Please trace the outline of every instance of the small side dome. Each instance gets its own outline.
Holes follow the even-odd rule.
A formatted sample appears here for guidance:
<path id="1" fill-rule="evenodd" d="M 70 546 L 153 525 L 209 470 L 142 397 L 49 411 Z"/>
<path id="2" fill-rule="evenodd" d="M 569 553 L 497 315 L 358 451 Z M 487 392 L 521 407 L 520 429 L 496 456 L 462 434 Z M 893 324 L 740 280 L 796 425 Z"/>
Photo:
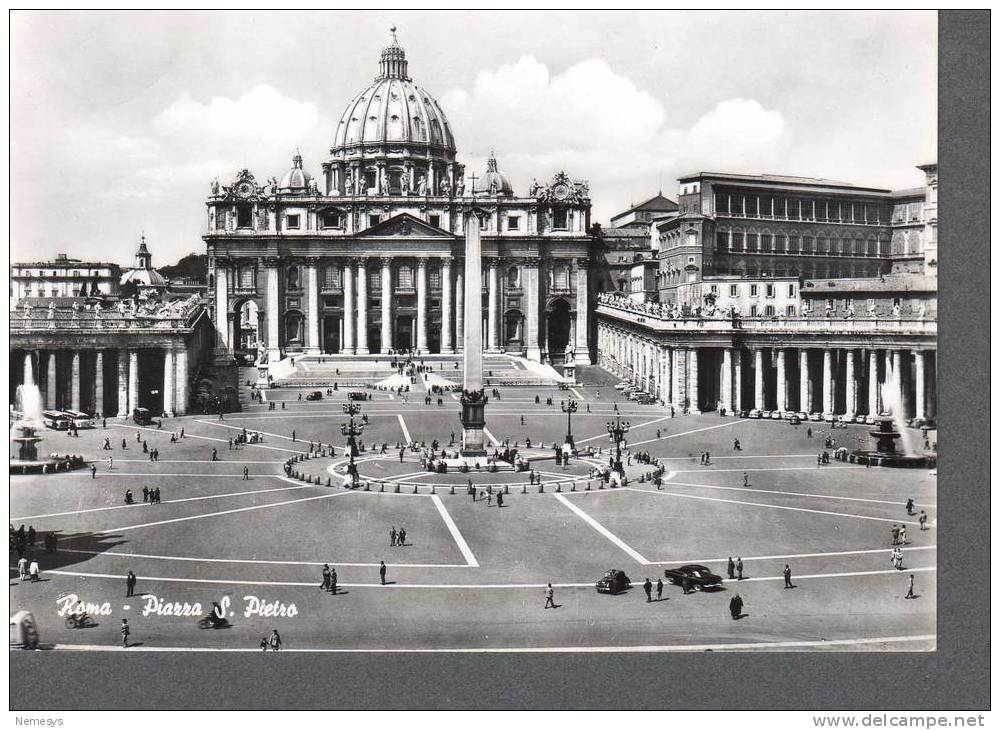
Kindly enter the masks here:
<path id="1" fill-rule="evenodd" d="M 310 187 L 313 177 L 304 171 L 302 167 L 302 157 L 297 151 L 292 161 L 292 167 L 281 179 L 278 186 L 278 191 L 282 193 L 299 193 L 306 192 Z"/>
<path id="2" fill-rule="evenodd" d="M 487 163 L 487 169 L 475 191 L 475 195 L 500 196 L 513 196 L 513 189 L 506 175 L 498 170 L 497 163 L 494 153 L 491 151 L 490 157 Z"/>

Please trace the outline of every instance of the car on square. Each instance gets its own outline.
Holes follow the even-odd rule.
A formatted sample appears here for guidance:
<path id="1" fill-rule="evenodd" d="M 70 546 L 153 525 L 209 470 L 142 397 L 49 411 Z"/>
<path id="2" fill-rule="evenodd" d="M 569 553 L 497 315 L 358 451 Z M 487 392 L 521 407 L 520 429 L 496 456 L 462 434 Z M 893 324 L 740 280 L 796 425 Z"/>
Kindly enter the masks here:
<path id="1" fill-rule="evenodd" d="M 322 391 L 314 391 L 305 396 L 305 400 L 310 401 L 317 401 L 322 400 L 323 396 Z"/>
<path id="2" fill-rule="evenodd" d="M 604 576 L 597 581 L 595 586 L 598 593 L 608 593 L 613 595 L 624 591 L 631 587 L 631 582 L 627 575 L 621 570 L 613 569 L 607 572 Z"/>
<path id="3" fill-rule="evenodd" d="M 685 577 L 692 588 L 699 589 L 721 586 L 722 577 L 713 573 L 706 567 L 695 564 L 690 564 L 671 569 L 665 569 L 664 576 L 669 582 L 675 585 L 683 585 Z"/>

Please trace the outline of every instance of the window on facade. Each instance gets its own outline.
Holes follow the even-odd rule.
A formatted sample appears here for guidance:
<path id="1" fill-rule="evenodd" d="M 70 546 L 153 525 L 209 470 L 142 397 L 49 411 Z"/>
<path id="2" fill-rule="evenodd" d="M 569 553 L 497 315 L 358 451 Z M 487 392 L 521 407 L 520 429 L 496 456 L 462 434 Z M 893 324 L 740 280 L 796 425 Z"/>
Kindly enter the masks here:
<path id="1" fill-rule="evenodd" d="M 772 299 L 775 295 L 775 289 L 773 284 L 767 284 L 765 288 L 765 296 Z"/>
<path id="2" fill-rule="evenodd" d="M 738 231 L 732 233 L 732 251 L 744 251 L 744 234 Z"/>
<path id="3" fill-rule="evenodd" d="M 327 290 L 337 290 L 341 289 L 342 273 L 340 266 L 331 265 L 324 268 L 323 279 L 323 288 Z"/>
<path id="4" fill-rule="evenodd" d="M 877 256 L 877 245 L 875 239 L 869 239 L 867 242 L 867 254 L 870 256 Z"/>
<path id="5" fill-rule="evenodd" d="M 710 291 L 713 295 L 718 293 L 718 287 L 716 284 L 712 284 L 711 286 L 710 284 Z"/>
<path id="6" fill-rule="evenodd" d="M 434 227 L 440 228 L 440 215 L 429 215 L 429 224 Z"/>
<path id="7" fill-rule="evenodd" d="M 769 304 L 765 306 L 764 312 L 765 316 L 770 317 L 775 317 L 775 307 Z"/>
<path id="8" fill-rule="evenodd" d="M 441 289 L 441 270 L 436 267 L 432 268 L 428 268 L 428 281 L 430 289 L 435 291 Z"/>
<path id="9" fill-rule="evenodd" d="M 745 197 L 746 213 L 746 217 L 758 217 L 760 213 L 759 208 L 759 198 L 755 195 L 748 195 Z"/>
<path id="10" fill-rule="evenodd" d="M 252 206 L 249 204 L 240 204 L 236 206 L 237 228 L 252 228 Z"/>
<path id="11" fill-rule="evenodd" d="M 380 220 L 381 220 L 381 216 L 376 214 L 369 214 L 368 218 L 369 222 L 369 227 L 373 227 L 379 224 Z"/>
<path id="12" fill-rule="evenodd" d="M 343 219 L 340 213 L 334 212 L 328 212 L 323 214 L 322 221 L 322 226 L 325 228 L 339 228 L 343 226 Z"/>
<path id="13" fill-rule="evenodd" d="M 715 210 L 717 215 L 729 215 L 730 211 L 730 206 L 729 195 L 722 193 L 715 193 Z"/>
<path id="14" fill-rule="evenodd" d="M 299 229 L 301 217 L 297 214 L 288 214 L 286 220 L 288 229 Z"/>
<path id="15" fill-rule="evenodd" d="M 751 284 L 750 287 L 750 296 L 754 297 L 758 296 L 758 285 L 756 284 Z"/>
<path id="16" fill-rule="evenodd" d="M 507 273 L 507 286 L 513 288 L 518 288 L 520 285 L 520 279 L 519 270 L 516 266 L 510 268 Z"/>
<path id="17" fill-rule="evenodd" d="M 254 270 L 253 266 L 246 265 L 239 268 L 239 287 L 242 289 L 254 289 Z"/>
<path id="18" fill-rule="evenodd" d="M 761 234 L 760 240 L 761 250 L 763 252 L 772 252 L 772 235 L 768 234 Z"/>
<path id="19" fill-rule="evenodd" d="M 790 317 L 794 317 L 796 313 L 795 310 L 795 305 L 791 304 L 786 305 L 786 316 Z"/>
<path id="20" fill-rule="evenodd" d="M 553 228 L 563 230 L 568 229 L 568 211 L 565 209 L 555 209 L 553 212 Z"/>
<path id="21" fill-rule="evenodd" d="M 520 216 L 508 216 L 507 221 L 507 229 L 511 231 L 516 231 L 520 229 Z"/>
<path id="22" fill-rule="evenodd" d="M 570 285 L 569 276 L 569 265 L 557 265 L 553 273 L 553 284 L 555 289 L 568 289 Z"/>
<path id="23" fill-rule="evenodd" d="M 716 237 L 717 245 L 717 251 L 722 252 L 728 251 L 728 231 L 717 231 Z"/>
<path id="24" fill-rule="evenodd" d="M 734 298 L 738 296 L 738 286 L 734 284 L 729 286 L 729 296 Z"/>
<path id="25" fill-rule="evenodd" d="M 750 317 L 754 317 L 758 316 L 758 307 L 755 303 L 750 306 Z"/>
<path id="26" fill-rule="evenodd" d="M 748 252 L 756 252 L 758 249 L 758 234 L 754 233 L 746 233 L 746 248 Z"/>
<path id="27" fill-rule="evenodd" d="M 484 231 L 489 229 L 490 216 L 485 216 L 480 219 L 480 230 Z"/>
<path id="28" fill-rule="evenodd" d="M 381 292 L 381 273 L 377 270 L 369 271 L 368 276 L 368 291 L 370 294 L 374 292 Z"/>
<path id="29" fill-rule="evenodd" d="M 397 287 L 403 289 L 412 289 L 414 285 L 413 280 L 413 270 L 411 266 L 404 265 L 399 267 L 397 270 Z"/>

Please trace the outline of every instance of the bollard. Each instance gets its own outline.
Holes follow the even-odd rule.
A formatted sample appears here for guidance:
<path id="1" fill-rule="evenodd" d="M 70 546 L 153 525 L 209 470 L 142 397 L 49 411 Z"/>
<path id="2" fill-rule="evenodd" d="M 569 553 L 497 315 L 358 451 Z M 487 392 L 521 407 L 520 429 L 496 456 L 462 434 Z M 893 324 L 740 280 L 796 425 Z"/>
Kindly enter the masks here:
<path id="1" fill-rule="evenodd" d="M 571 483 L 571 491 L 575 492 L 576 490 L 575 482 Z"/>
<path id="2" fill-rule="evenodd" d="M 540 483 L 539 486 L 539 493 L 544 493 L 544 484 Z"/>
<path id="3" fill-rule="evenodd" d="M 522 484 L 522 494 L 526 494 L 527 490 L 527 486 L 526 484 Z"/>
<path id="4" fill-rule="evenodd" d="M 417 494 L 418 492 L 418 488 L 416 484 L 414 484 L 413 490 L 413 494 Z"/>
<path id="5" fill-rule="evenodd" d="M 599 485 L 598 488 L 599 490 L 603 490 L 604 489 L 604 485 L 603 481 L 599 481 Z"/>
<path id="6" fill-rule="evenodd" d="M 431 485 L 431 495 L 436 494 L 436 487 L 435 485 Z"/>
<path id="7" fill-rule="evenodd" d="M 370 487 L 369 482 L 366 481 L 364 484 L 364 491 L 370 491 Z"/>
<path id="8" fill-rule="evenodd" d="M 590 491 L 591 489 L 591 483 L 589 480 L 586 485 L 586 491 Z"/>
<path id="9" fill-rule="evenodd" d="M 555 492 L 561 492 L 561 483 L 558 483 L 557 481 L 556 488 Z"/>
<path id="10" fill-rule="evenodd" d="M 400 486 L 398 482 L 396 483 L 395 484 L 395 493 L 399 493 L 400 491 Z"/>
<path id="11" fill-rule="evenodd" d="M 509 485 L 504 485 L 504 493 L 505 495 L 509 494 Z"/>
<path id="12" fill-rule="evenodd" d="M 331 486 L 331 478 L 329 477 L 328 476 L 326 486 L 329 487 Z"/>
<path id="13" fill-rule="evenodd" d="M 380 487 L 379 491 L 382 492 L 384 492 L 384 482 L 380 482 Z"/>
<path id="14" fill-rule="evenodd" d="M 450 489 L 450 494 L 453 495 L 455 494 L 455 488 L 453 484 Z"/>

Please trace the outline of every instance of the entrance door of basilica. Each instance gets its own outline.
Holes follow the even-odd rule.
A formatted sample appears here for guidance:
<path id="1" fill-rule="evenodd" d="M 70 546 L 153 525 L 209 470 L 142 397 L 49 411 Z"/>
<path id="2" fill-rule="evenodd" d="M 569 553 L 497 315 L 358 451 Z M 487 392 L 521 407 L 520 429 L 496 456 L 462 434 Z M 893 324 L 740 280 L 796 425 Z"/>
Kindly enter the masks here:
<path id="1" fill-rule="evenodd" d="M 393 343 L 393 349 L 399 350 L 406 349 L 414 349 L 416 345 L 415 338 L 415 318 L 411 315 L 397 315 Z"/>
<path id="2" fill-rule="evenodd" d="M 322 350 L 324 354 L 334 354 L 340 352 L 341 347 L 340 334 L 340 318 L 335 316 L 325 316 L 323 319 L 323 331 Z"/>

